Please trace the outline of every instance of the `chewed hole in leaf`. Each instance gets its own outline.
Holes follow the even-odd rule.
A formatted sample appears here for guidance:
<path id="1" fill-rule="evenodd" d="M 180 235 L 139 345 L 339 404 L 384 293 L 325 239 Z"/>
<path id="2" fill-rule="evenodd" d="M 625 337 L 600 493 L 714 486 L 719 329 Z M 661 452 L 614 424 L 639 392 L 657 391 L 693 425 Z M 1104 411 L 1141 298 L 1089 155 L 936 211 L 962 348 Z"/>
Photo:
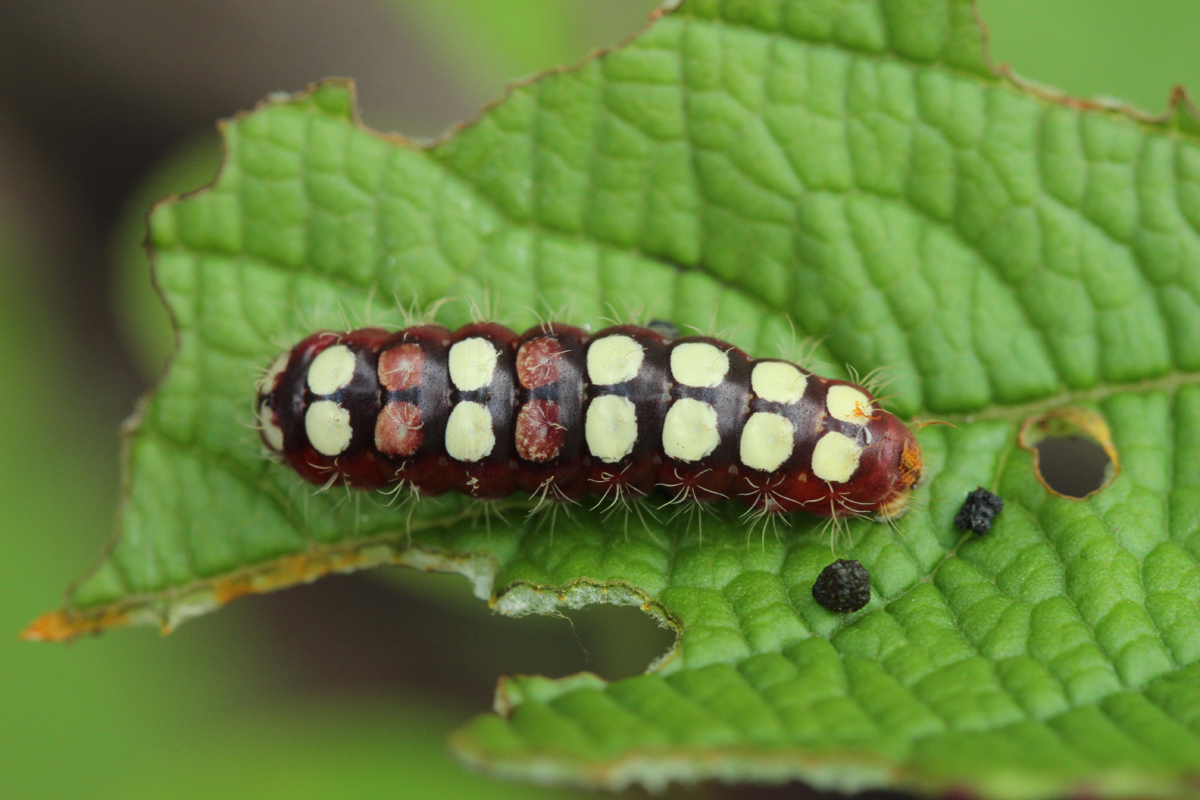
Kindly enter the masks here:
<path id="1" fill-rule="evenodd" d="M 1049 437 L 1038 443 L 1039 471 L 1042 479 L 1051 489 L 1064 496 L 1082 498 L 1100 489 L 1108 482 L 1112 464 L 1104 450 L 1095 440 L 1084 436 L 1068 436 L 1064 437 Z"/>
<path id="2" fill-rule="evenodd" d="M 1118 455 L 1105 419 L 1098 411 L 1089 408 L 1071 407 L 1026 419 L 1019 436 L 1019 445 L 1034 453 L 1033 466 L 1038 479 L 1047 490 L 1062 497 L 1083 499 L 1103 489 L 1114 479 L 1119 470 Z"/>
<path id="3" fill-rule="evenodd" d="M 459 575 L 430 573 L 409 569 L 386 569 L 371 573 L 372 580 L 360 582 L 340 581 L 342 593 L 355 602 L 340 615 L 330 614 L 324 594 L 334 594 L 334 590 L 304 589 L 304 595 L 318 598 L 299 611 L 289 604 L 289 625 L 303 627 L 314 651 L 329 648 L 329 641 L 347 626 L 343 618 L 370 617 L 379 628 L 366 645 L 392 648 L 391 654 L 381 653 L 377 657 L 402 664 L 418 661 L 434 663 L 437 674 L 450 670 L 470 672 L 486 690 L 489 701 L 496 675 L 540 674 L 561 677 L 584 671 L 611 682 L 639 675 L 676 645 L 676 631 L 661 625 L 656 617 L 637 606 L 597 602 L 581 608 L 559 607 L 548 614 L 498 615 L 474 595 L 471 585 Z"/>

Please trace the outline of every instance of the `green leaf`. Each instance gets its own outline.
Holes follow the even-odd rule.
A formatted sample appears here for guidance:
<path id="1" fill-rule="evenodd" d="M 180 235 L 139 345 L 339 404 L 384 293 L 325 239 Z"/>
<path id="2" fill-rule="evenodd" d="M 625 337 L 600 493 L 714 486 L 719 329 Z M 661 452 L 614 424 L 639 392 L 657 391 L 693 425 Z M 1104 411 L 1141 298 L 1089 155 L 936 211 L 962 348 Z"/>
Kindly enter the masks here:
<path id="1" fill-rule="evenodd" d="M 642 676 L 609 684 L 593 676 L 503 682 L 494 714 L 479 718 L 453 740 L 465 761 L 503 775 L 605 786 L 714 778 L 771 781 L 797 778 L 844 789 L 889 786 L 936 793 L 965 788 L 988 798 L 1042 798 L 1069 794 L 1195 796 L 1200 759 L 1200 157 L 1196 117 L 1183 97 L 1161 122 L 1033 89 L 989 69 L 973 7 L 965 0 L 690 0 L 616 51 L 521 87 L 448 140 L 427 149 L 359 127 L 348 86 L 329 82 L 295 98 L 274 99 L 225 126 L 227 161 L 212 189 L 155 209 L 151 227 L 159 281 L 180 327 L 180 351 L 128 442 L 129 487 L 117 543 L 62 611 L 30 626 L 30 638 L 61 638 L 127 621 L 169 627 L 241 595 L 387 562 L 463 573 L 502 614 L 606 602 L 636 604 L 679 632 L 676 646 Z M 851 521 L 834 548 L 870 569 L 873 599 L 862 611 L 840 616 L 815 605 L 810 586 L 831 555 L 830 530 L 805 517 L 772 532 L 747 528 L 733 502 L 701 520 L 607 522 L 598 510 L 528 520 L 529 500 L 514 497 L 504 519 L 485 519 L 478 503 L 450 496 L 399 509 L 377 494 L 313 493 L 286 469 L 262 460 L 250 416 L 252 378 L 277 352 L 318 328 L 402 322 L 392 299 L 471 298 L 516 329 L 535 321 L 534 309 L 571 305 L 572 321 L 595 324 L 628 308 L 726 334 L 749 352 L 770 356 L 796 332 L 821 339 L 825 362 L 893 370 L 896 412 L 955 423 L 921 430 L 927 472 L 918 507 L 894 527 Z M 1121 469 L 1111 484 L 1083 501 L 1051 494 L 1039 480 L 1020 430 L 1045 415 L 1093 421 L 1097 439 L 1115 448 Z M 987 537 L 964 536 L 952 523 L 966 492 L 980 484 L 1000 493 L 1007 506 Z M 466 302 L 445 306 L 439 320 L 453 326 L 470 318 Z"/>

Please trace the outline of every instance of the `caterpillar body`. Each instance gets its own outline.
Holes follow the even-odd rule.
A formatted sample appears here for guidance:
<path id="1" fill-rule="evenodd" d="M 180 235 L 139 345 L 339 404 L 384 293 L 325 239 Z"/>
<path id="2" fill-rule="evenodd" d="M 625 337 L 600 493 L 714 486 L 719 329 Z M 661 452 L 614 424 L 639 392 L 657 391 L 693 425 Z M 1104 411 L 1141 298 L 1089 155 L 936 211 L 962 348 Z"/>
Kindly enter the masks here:
<path id="1" fill-rule="evenodd" d="M 845 381 L 820 377 L 782 359 L 754 359 L 726 342 L 703 336 L 674 337 L 653 327 L 613 326 L 593 334 L 565 324 L 541 324 L 519 335 L 495 323 L 474 323 L 454 331 L 432 324 L 392 331 L 369 327 L 345 333 L 318 331 L 278 357 L 257 383 L 257 420 L 263 443 L 307 480 L 318 485 L 344 484 L 369 490 L 405 482 L 427 497 L 452 490 L 492 500 L 521 491 L 569 502 L 590 493 L 640 496 L 662 487 L 691 503 L 736 497 L 766 514 L 799 510 L 827 517 L 872 515 L 883 522 L 902 515 L 921 476 L 921 453 L 914 436 L 896 416 L 881 409 L 867 388 Z"/>

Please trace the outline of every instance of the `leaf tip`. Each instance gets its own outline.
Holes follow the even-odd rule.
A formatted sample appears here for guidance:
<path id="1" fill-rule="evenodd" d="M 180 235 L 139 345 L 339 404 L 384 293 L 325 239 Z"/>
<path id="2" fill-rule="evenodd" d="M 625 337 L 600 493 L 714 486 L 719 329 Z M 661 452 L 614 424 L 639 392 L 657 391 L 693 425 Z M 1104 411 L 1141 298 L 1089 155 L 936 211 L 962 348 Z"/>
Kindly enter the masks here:
<path id="1" fill-rule="evenodd" d="M 25 641 L 38 641 L 61 642 L 68 641 L 82 635 L 96 633 L 108 628 L 121 626 L 129 624 L 128 614 L 121 611 L 107 611 L 99 615 L 78 614 L 63 610 L 42 614 L 20 633 L 19 638 Z"/>

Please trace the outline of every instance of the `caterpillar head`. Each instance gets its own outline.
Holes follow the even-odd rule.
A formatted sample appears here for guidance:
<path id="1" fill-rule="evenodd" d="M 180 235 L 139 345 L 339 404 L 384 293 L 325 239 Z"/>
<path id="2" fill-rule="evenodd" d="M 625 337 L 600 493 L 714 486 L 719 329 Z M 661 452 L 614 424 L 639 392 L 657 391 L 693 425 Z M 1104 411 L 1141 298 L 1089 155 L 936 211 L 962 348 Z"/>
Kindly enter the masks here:
<path id="1" fill-rule="evenodd" d="M 281 457 L 284 449 L 284 432 L 275 408 L 274 394 L 289 364 L 291 353 L 290 349 L 278 355 L 259 377 L 255 384 L 256 393 L 255 408 L 256 425 L 264 446 L 273 457 Z"/>

